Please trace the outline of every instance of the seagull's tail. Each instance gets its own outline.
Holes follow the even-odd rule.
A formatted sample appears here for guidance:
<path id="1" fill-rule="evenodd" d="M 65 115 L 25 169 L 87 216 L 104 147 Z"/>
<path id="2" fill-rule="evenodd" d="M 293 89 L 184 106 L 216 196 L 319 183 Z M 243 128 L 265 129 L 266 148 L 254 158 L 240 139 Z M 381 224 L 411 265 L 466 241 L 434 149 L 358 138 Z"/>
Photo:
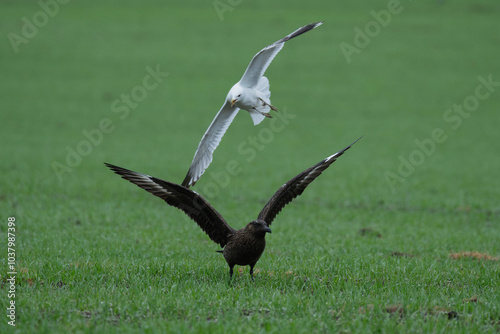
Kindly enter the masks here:
<path id="1" fill-rule="evenodd" d="M 265 116 L 262 114 L 256 111 L 249 111 L 249 113 L 253 121 L 254 125 L 258 125 L 259 124 L 264 120 Z M 268 107 L 267 107 L 268 109 L 270 108 Z"/>
<path id="2" fill-rule="evenodd" d="M 259 81 L 256 86 L 255 89 L 260 93 L 262 93 L 258 95 L 265 100 L 269 100 L 270 96 L 271 96 L 269 80 L 267 79 L 268 78 L 264 76 L 260 78 Z M 265 101 L 268 102 L 270 101 Z"/>
<path id="3" fill-rule="evenodd" d="M 271 95 L 269 81 L 265 76 L 262 76 L 255 87 L 258 97 L 268 104 L 263 104 L 258 107 L 256 111 L 249 111 L 250 115 L 252 118 L 254 125 L 258 125 L 263 121 L 265 117 L 262 113 L 268 113 L 270 110 L 269 103 L 270 105 L 270 97 Z"/>

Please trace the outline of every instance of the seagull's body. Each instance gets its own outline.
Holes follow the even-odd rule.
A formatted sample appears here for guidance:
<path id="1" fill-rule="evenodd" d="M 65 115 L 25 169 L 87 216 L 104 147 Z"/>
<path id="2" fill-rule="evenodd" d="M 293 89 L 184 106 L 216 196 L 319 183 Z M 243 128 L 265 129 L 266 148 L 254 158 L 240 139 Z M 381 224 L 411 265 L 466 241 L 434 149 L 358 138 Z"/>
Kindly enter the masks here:
<path id="1" fill-rule="evenodd" d="M 201 227 L 210 238 L 224 248 L 221 252 L 230 268 L 230 277 L 233 273 L 233 267 L 237 265 L 244 266 L 249 265 L 252 279 L 253 269 L 256 263 L 260 258 L 266 246 L 265 237 L 266 233 L 271 233 L 270 225 L 281 210 L 295 198 L 302 194 L 306 187 L 339 157 L 355 143 L 330 156 L 304 171 L 280 187 L 260 212 L 256 220 L 252 221 L 240 230 L 233 229 L 224 219 L 205 199 L 195 192 L 183 186 L 109 164 L 105 164 L 115 173 L 165 201 L 170 205 L 183 211 Z"/>
<path id="2" fill-rule="evenodd" d="M 234 85 L 229 92 L 225 100 L 229 102 L 230 106 L 237 107 L 237 109 L 242 109 L 248 111 L 255 125 L 259 124 L 265 117 L 272 117 L 269 113 L 270 109 L 277 111 L 277 108 L 271 105 L 270 99 L 269 80 L 265 77 L 261 77 L 257 85 L 252 87 L 245 87 L 239 82 Z"/>
<path id="3" fill-rule="evenodd" d="M 188 172 L 182 184 L 183 186 L 188 187 L 194 185 L 204 172 L 211 162 L 213 153 L 219 144 L 222 137 L 240 109 L 248 111 L 255 125 L 259 124 L 266 117 L 271 117 L 269 110 L 277 111 L 277 108 L 271 105 L 270 97 L 271 93 L 269 89 L 269 80 L 263 75 L 271 62 L 278 53 L 283 47 L 285 42 L 321 25 L 324 22 L 317 22 L 302 27 L 274 43 L 266 47 L 254 56 L 242 77 L 230 90 L 227 95 L 223 105 L 213 120 L 208 129 L 202 138 L 199 144 Z"/>

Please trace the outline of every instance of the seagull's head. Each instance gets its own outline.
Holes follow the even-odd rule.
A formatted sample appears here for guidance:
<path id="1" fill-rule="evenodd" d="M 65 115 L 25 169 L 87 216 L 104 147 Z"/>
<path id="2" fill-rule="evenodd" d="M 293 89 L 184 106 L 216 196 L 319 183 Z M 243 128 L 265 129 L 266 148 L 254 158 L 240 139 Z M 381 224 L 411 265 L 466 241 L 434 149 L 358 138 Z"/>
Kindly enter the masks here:
<path id="1" fill-rule="evenodd" d="M 258 219 L 258 220 L 253 221 L 248 224 L 247 225 L 245 229 L 249 231 L 254 235 L 260 237 L 264 237 L 266 233 L 272 233 L 271 229 L 268 226 L 263 220 Z"/>
<path id="2" fill-rule="evenodd" d="M 238 85 L 236 85 L 232 87 L 228 94 L 227 99 L 231 106 L 232 107 L 241 99 L 243 94 L 243 89 Z"/>

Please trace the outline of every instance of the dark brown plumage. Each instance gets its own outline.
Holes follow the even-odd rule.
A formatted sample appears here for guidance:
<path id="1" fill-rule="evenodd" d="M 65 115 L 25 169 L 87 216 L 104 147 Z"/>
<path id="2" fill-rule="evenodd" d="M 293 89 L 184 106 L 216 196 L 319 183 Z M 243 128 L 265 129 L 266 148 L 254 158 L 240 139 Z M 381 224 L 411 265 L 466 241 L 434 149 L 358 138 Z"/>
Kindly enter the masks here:
<path id="1" fill-rule="evenodd" d="M 165 201 L 170 205 L 176 207 L 184 212 L 201 227 L 206 234 L 223 248 L 221 252 L 230 268 L 230 277 L 232 277 L 234 265 L 250 266 L 250 274 L 253 280 L 253 268 L 265 249 L 265 233 L 272 233 L 269 227 L 282 208 L 302 193 L 309 184 L 315 179 L 339 157 L 355 143 L 355 142 L 344 149 L 330 156 L 296 176 L 278 189 L 259 214 L 257 220 L 252 221 L 243 228 L 238 230 L 233 229 L 224 219 L 205 199 L 195 192 L 183 186 L 143 174 L 105 163 L 110 169 L 123 178 L 133 183 Z"/>

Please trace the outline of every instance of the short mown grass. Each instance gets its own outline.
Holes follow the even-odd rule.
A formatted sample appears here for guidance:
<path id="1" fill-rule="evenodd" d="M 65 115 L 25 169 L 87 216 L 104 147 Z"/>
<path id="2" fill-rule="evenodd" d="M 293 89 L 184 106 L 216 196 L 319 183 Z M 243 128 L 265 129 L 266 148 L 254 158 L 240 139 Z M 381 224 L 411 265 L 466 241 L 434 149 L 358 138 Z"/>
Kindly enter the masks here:
<path id="1" fill-rule="evenodd" d="M 57 332 L 226 333 L 259 332 L 281 333 L 444 332 L 469 333 L 497 333 L 500 329 L 500 232 L 499 125 L 500 93 L 496 85 L 469 115 L 450 121 L 445 118 L 448 109 L 474 95 L 481 77 L 500 81 L 498 4 L 486 0 L 472 3 L 465 1 L 400 2 L 403 10 L 348 62 L 338 45 L 353 42 L 356 27 L 364 28 L 373 18 L 369 12 L 387 9 L 387 1 L 318 4 L 301 1 L 273 2 L 242 2 L 220 20 L 211 2 L 167 4 L 163 2 L 106 1 L 98 4 L 68 3 L 15 54 L 7 37 L 9 32 L 20 33 L 24 16 L 30 19 L 41 7 L 5 0 L 1 11 L 0 86 L 1 132 L 0 225 L 1 241 L 0 301 L 4 312 L 9 302 L 7 274 L 7 217 L 16 217 L 16 328 L 9 326 L 7 316 L 1 316 L 0 332 L 53 333 Z M 215 153 L 213 163 L 193 189 L 203 194 L 234 228 L 240 228 L 253 219 L 279 186 L 306 168 L 364 136 L 276 218 L 252 283 L 248 267 L 238 269 L 230 282 L 228 267 L 215 245 L 187 216 L 113 174 L 102 163 L 108 162 L 180 184 L 187 171 L 198 142 L 223 101 L 228 89 L 238 80 L 254 53 L 300 26 L 321 19 L 326 24 L 287 44 L 266 72 L 271 84 L 272 102 L 280 109 L 269 137 L 270 119 L 255 128 L 244 111 L 235 119 Z M 133 90 L 156 64 L 169 75 L 124 117 L 113 111 L 113 103 Z M 111 119 L 114 129 L 104 135 L 77 164 L 58 174 L 53 162 L 68 165 L 67 154 L 87 139 L 82 132 L 95 130 L 103 118 Z M 415 141 L 428 143 L 436 128 L 442 129 L 447 138 L 425 154 Z M 238 166 L 238 174 L 226 180 L 223 173 L 232 159 Z M 402 160 L 413 161 L 412 170 L 400 173 Z M 388 181 L 388 172 L 400 177 Z"/>

